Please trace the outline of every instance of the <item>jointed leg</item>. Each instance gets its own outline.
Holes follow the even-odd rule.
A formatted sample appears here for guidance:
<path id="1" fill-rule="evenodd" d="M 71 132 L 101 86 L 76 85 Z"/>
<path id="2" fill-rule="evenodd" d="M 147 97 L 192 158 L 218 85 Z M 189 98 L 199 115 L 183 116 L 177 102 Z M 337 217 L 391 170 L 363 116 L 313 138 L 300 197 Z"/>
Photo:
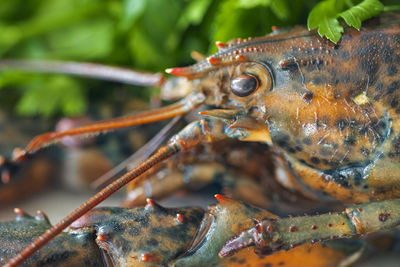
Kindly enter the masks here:
<path id="1" fill-rule="evenodd" d="M 170 196 L 180 190 L 188 188 L 199 188 L 211 183 L 219 183 L 236 199 L 241 199 L 254 204 L 267 205 L 270 201 L 263 187 L 250 177 L 243 173 L 238 173 L 229 169 L 228 167 L 219 163 L 206 161 L 197 163 L 190 162 L 181 169 L 173 162 L 174 167 L 161 166 L 161 170 L 152 173 L 150 177 L 144 176 L 140 177 L 138 184 L 134 186 L 128 185 L 128 189 L 127 196 L 122 205 L 128 207 L 143 206 L 146 202 L 146 198 L 151 198 L 157 200 Z M 164 165 L 170 165 L 171 161 Z"/>
<path id="2" fill-rule="evenodd" d="M 143 206 L 146 202 L 146 198 L 151 198 L 155 200 L 159 200 L 172 195 L 174 193 L 182 189 L 195 186 L 202 187 L 212 182 L 214 176 L 218 175 L 222 172 L 220 164 L 214 163 L 201 163 L 185 166 L 183 170 L 176 166 L 173 158 L 172 160 L 174 166 L 168 167 L 168 163 L 161 166 L 157 172 L 152 172 L 150 176 L 144 176 L 140 177 L 138 183 L 133 187 L 130 183 L 128 186 L 127 196 L 123 203 L 123 206 L 128 207 Z"/>
<path id="3" fill-rule="evenodd" d="M 274 220 L 264 220 L 257 223 L 255 227 L 251 228 L 225 244 L 218 255 L 224 257 L 229 256 L 244 248 L 251 246 L 255 246 L 257 251 L 261 253 L 270 253 L 284 249 L 289 249 L 301 244 L 318 242 L 330 239 L 345 238 L 374 232 L 395 227 L 400 224 L 400 199 L 394 199 L 353 206 L 346 209 L 342 212 L 308 216 L 283 218 Z"/>
<path id="4" fill-rule="evenodd" d="M 208 119 L 205 119 L 191 123 L 187 126 L 170 140 L 169 144 L 159 149 L 154 155 L 150 157 L 138 166 L 115 181 L 103 189 L 67 216 L 36 239 L 20 253 L 10 260 L 5 266 L 17 266 L 47 243 L 76 220 L 103 201 L 109 196 L 131 181 L 136 184 L 134 179 L 147 171 L 160 162 L 170 157 L 178 152 L 187 150 L 195 146 L 201 142 L 210 142 L 216 140 L 222 140 L 228 138 L 229 129 L 229 125 L 220 120 Z"/>

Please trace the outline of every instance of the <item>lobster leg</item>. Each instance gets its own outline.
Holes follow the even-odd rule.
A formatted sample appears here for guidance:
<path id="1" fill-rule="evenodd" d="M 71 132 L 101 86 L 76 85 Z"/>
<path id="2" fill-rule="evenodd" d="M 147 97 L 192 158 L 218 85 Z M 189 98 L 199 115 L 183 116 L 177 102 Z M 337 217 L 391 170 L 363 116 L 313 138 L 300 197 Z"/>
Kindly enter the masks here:
<path id="1" fill-rule="evenodd" d="M 267 159 L 253 166 L 252 170 L 246 173 L 242 172 L 245 162 L 249 167 L 254 161 L 247 152 L 243 150 L 243 146 L 235 147 L 236 143 L 231 140 L 224 140 L 228 137 L 239 138 L 245 137 L 249 141 L 260 141 L 263 135 L 264 129 L 246 129 L 242 128 L 238 130 L 232 127 L 231 121 L 227 122 L 213 117 L 194 122 L 187 127 L 188 136 L 192 133 L 202 131 L 205 136 L 210 135 L 201 142 L 212 142 L 212 144 L 197 147 L 198 149 L 182 153 L 172 158 L 162 166 L 160 165 L 152 169 L 151 174 L 146 177 L 141 177 L 128 186 L 128 195 L 126 200 L 122 205 L 130 207 L 144 204 L 146 197 L 151 197 L 157 200 L 170 195 L 180 189 L 189 188 L 198 188 L 210 183 L 215 182 L 221 184 L 234 197 L 245 200 L 252 204 L 263 206 L 267 206 L 270 201 L 270 193 L 274 191 L 270 184 L 260 186 L 260 180 L 266 180 L 270 174 L 268 170 L 272 163 L 270 159 L 270 153 L 260 149 L 262 154 L 259 160 Z M 214 157 L 210 155 L 218 155 L 220 156 Z M 220 139 L 225 141 L 218 142 Z M 258 167 L 263 165 L 265 168 Z M 228 161 L 228 168 L 226 164 Z"/>
<path id="2" fill-rule="evenodd" d="M 187 253 L 175 260 L 171 265 L 176 267 L 191 266 L 313 266 L 318 267 L 333 266 L 337 266 L 347 257 L 360 249 L 360 242 L 346 242 L 344 242 L 349 240 L 335 240 L 322 244 L 306 244 L 295 248 L 289 251 L 282 251 L 269 256 L 257 255 L 252 248 L 248 248 L 244 249 L 230 258 L 224 258 L 218 257 L 218 252 L 223 244 L 250 226 L 254 225 L 254 221 L 269 220 L 279 220 L 279 217 L 267 211 L 226 197 L 221 195 L 215 195 L 220 204 L 209 207 L 203 220 L 200 228 Z M 336 244 L 336 248 L 332 245 Z M 345 246 L 346 243 L 350 246 Z M 347 252 L 344 248 L 347 247 Z"/>
<path id="3" fill-rule="evenodd" d="M 189 165 L 185 165 L 182 170 L 173 162 L 173 169 L 167 168 L 167 166 L 149 177 L 140 177 L 141 182 L 135 187 L 128 185 L 128 194 L 122 206 L 131 207 L 140 206 L 146 204 L 146 198 L 150 197 L 156 200 L 160 200 L 173 194 L 180 190 L 188 188 L 188 189 L 199 188 L 214 182 L 220 184 L 236 199 L 243 199 L 253 204 L 261 204 L 265 206 L 271 201 L 268 197 L 262 186 L 245 174 L 236 172 L 231 170 L 223 164 L 212 162 L 189 163 Z M 166 164 L 170 165 L 171 161 Z"/>
<path id="4" fill-rule="evenodd" d="M 143 176 L 138 179 L 142 180 L 135 186 L 129 184 L 127 196 L 122 205 L 128 207 L 140 206 L 146 203 L 146 198 L 152 198 L 156 200 L 162 199 L 171 195 L 182 189 L 189 187 L 200 187 L 213 182 L 213 178 L 217 175 L 222 172 L 223 166 L 219 164 L 215 163 L 200 163 L 184 167 L 184 170 L 180 170 L 173 160 L 173 162 L 169 162 L 165 165 L 172 163 L 175 165 L 169 169 L 168 166 L 161 166 L 161 170 L 153 174 L 149 177 Z"/>
<path id="5" fill-rule="evenodd" d="M 293 217 L 260 221 L 253 227 L 227 242 L 222 248 L 218 254 L 222 257 L 226 257 L 232 255 L 242 249 L 251 246 L 255 246 L 257 252 L 264 254 L 272 253 L 283 249 L 287 250 L 302 244 L 319 242 L 331 239 L 342 238 L 347 238 L 363 234 L 372 233 L 381 230 L 393 228 L 400 224 L 400 199 L 388 200 L 357 205 L 346 209 L 342 212 L 309 216 Z"/>
<path id="6" fill-rule="evenodd" d="M 243 132 L 238 134 L 236 131 L 229 128 L 229 124 L 225 123 L 221 120 L 215 119 L 204 119 L 193 122 L 187 126 L 170 140 L 169 144 L 159 149 L 156 153 L 141 164 L 120 178 L 103 189 L 68 215 L 58 223 L 49 229 L 36 239 L 21 252 L 9 261 L 5 266 L 16 266 L 21 263 L 46 244 L 62 231 L 68 227 L 73 222 L 82 216 L 107 198 L 122 187 L 133 180 L 133 184 L 137 184 L 136 178 L 147 171 L 160 162 L 168 158 L 182 150 L 185 151 L 195 146 L 201 142 L 211 142 L 225 139 L 229 137 L 243 137 Z"/>

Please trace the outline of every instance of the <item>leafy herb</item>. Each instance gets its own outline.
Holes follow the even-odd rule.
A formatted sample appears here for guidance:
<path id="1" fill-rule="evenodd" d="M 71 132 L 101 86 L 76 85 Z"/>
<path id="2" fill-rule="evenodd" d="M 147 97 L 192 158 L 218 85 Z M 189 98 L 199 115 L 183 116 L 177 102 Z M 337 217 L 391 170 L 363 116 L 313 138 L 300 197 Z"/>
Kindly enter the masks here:
<path id="1" fill-rule="evenodd" d="M 11 1 L 0 1 L 0 58 L 49 59 L 84 61 L 92 61 L 154 71 L 161 71 L 167 67 L 189 64 L 193 62 L 189 55 L 194 50 L 204 54 L 216 51 L 215 41 L 228 41 L 233 38 L 265 35 L 270 32 L 272 26 L 284 27 L 308 22 L 309 29 L 318 29 L 318 33 L 337 43 L 344 30 L 344 23 L 359 30 L 363 21 L 378 14 L 383 10 L 399 10 L 399 6 L 387 6 L 398 4 L 398 0 L 327 0 L 321 1 L 313 0 L 136 0 L 15 0 Z M 100 89 L 104 98 L 108 99 L 113 95 L 112 90 L 101 90 L 100 86 L 109 87 L 110 83 L 103 85 L 96 81 L 59 76 L 32 75 L 4 72 L 0 74 L 0 106 L 15 107 L 18 114 L 50 116 L 57 114 L 76 115 L 86 111 L 89 97 L 97 94 Z M 140 98 L 147 94 L 142 91 L 132 87 L 135 97 Z"/>
<path id="2" fill-rule="evenodd" d="M 86 105 L 85 104 L 86 100 L 81 87 L 75 80 L 69 77 L 56 75 L 51 77 L 38 77 L 31 81 L 26 92 L 22 97 L 16 108 L 19 113 L 23 115 L 27 115 L 39 113 L 46 117 L 49 117 L 59 110 L 63 113 L 72 116 L 82 114 L 85 110 Z M 46 87 L 43 87 L 43 83 L 45 83 Z"/>
<path id="3" fill-rule="evenodd" d="M 325 36 L 334 43 L 336 43 L 341 39 L 341 34 L 344 30 L 343 26 L 339 22 L 338 18 L 341 17 L 349 25 L 359 30 L 361 26 L 361 22 L 367 19 L 377 15 L 383 11 L 384 5 L 378 0 L 365 0 L 354 6 L 350 0 L 345 1 L 343 0 L 325 0 L 316 5 L 312 10 L 308 18 L 308 28 L 311 30 L 318 28 L 318 32 L 321 36 Z"/>

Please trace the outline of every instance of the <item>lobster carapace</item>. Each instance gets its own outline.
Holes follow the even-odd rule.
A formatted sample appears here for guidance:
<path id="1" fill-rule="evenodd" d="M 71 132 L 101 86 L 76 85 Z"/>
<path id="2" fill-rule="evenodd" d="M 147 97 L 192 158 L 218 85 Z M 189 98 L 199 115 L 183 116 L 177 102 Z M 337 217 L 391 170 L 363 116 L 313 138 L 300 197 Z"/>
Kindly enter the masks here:
<path id="1" fill-rule="evenodd" d="M 168 73 L 186 78 L 173 83 L 192 90 L 181 90 L 184 99 L 177 103 L 159 110 L 82 127 L 62 133 L 50 133 L 37 137 L 16 160 L 21 160 L 43 146 L 56 141 L 63 136 L 105 131 L 174 117 L 195 109 L 204 104 L 218 108 L 200 112 L 205 118 L 191 123 L 172 138 L 169 143 L 140 165 L 104 189 L 48 231 L 14 259 L 11 264 L 19 263 L 74 221 L 115 191 L 163 160 L 180 151 L 188 150 L 200 143 L 214 142 L 232 138 L 266 143 L 287 161 L 287 171 L 277 178 L 282 184 L 316 199 L 331 197 L 344 202 L 365 203 L 339 213 L 281 219 L 274 217 L 257 221 L 256 226 L 223 245 L 219 256 L 224 257 L 254 244 L 258 252 L 269 253 L 291 248 L 301 244 L 321 241 L 331 238 L 350 237 L 396 226 L 400 221 L 400 211 L 398 206 L 400 191 L 399 169 L 400 149 L 399 97 L 400 77 L 398 70 L 400 62 L 400 15 L 389 12 L 383 16 L 368 21 L 360 31 L 348 28 L 338 44 L 334 44 L 312 32 L 299 27 L 289 30 L 277 31 L 265 37 L 232 41 L 226 44 L 218 42 L 219 52 L 192 66 L 168 69 Z"/>

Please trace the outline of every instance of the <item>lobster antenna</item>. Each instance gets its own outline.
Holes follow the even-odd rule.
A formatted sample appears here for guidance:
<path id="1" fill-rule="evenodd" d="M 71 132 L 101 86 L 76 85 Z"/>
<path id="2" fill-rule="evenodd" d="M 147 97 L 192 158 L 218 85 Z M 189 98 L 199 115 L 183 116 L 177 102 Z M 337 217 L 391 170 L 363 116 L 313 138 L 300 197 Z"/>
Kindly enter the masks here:
<path id="1" fill-rule="evenodd" d="M 90 135 L 102 133 L 117 129 L 146 124 L 171 118 L 188 113 L 204 101 L 204 95 L 200 94 L 193 94 L 176 103 L 154 110 L 141 112 L 137 114 L 99 122 L 90 124 L 61 132 L 51 132 L 40 135 L 34 138 L 23 151 L 19 152 L 13 160 L 16 161 L 22 161 L 29 155 L 44 147 L 57 142 L 63 137 L 81 135 Z"/>
<path id="2" fill-rule="evenodd" d="M 58 234 L 65 229 L 76 220 L 103 201 L 115 192 L 125 185 L 151 168 L 160 162 L 170 157 L 182 149 L 182 145 L 176 142 L 173 142 L 161 148 L 152 156 L 138 166 L 121 177 L 100 191 L 76 209 L 55 225 L 53 226 L 38 237 L 23 250 L 8 262 L 4 267 L 10 267 L 19 265 L 51 240 Z"/>
<path id="3" fill-rule="evenodd" d="M 149 141 L 138 150 L 126 159 L 112 169 L 107 172 L 90 184 L 90 187 L 94 189 L 99 187 L 105 184 L 105 183 L 109 183 L 112 178 L 129 166 L 133 166 L 128 169 L 132 169 L 135 167 L 155 152 L 155 151 L 168 136 L 182 118 L 182 115 L 174 118 L 165 126 Z"/>
<path id="4" fill-rule="evenodd" d="M 164 81 L 164 76 L 160 73 L 151 73 L 137 72 L 126 68 L 116 67 L 99 64 L 61 61 L 39 60 L 27 60 L 3 59 L 0 62 L 0 70 L 20 70 L 32 72 L 57 73 L 66 74 L 99 79 L 104 80 L 124 83 L 139 86 L 161 86 Z"/>

